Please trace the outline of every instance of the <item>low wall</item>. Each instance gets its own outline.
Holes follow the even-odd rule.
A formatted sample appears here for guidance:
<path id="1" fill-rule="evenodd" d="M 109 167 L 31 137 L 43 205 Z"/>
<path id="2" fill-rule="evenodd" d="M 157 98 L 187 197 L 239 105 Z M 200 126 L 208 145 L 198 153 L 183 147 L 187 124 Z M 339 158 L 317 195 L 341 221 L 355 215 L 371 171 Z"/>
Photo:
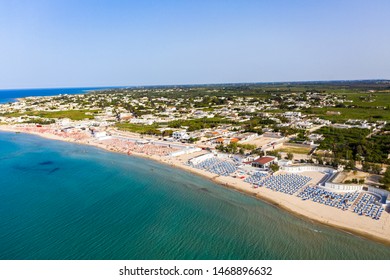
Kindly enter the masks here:
<path id="1" fill-rule="evenodd" d="M 190 159 L 189 162 L 190 163 L 194 165 L 196 165 L 205 160 L 211 158 L 215 157 L 216 156 L 212 153 L 207 153 L 209 154 L 206 154 Z"/>
<path id="2" fill-rule="evenodd" d="M 325 186 L 325 188 L 334 190 L 339 191 L 345 192 L 360 191 L 364 189 L 362 188 L 366 185 L 352 184 L 342 184 L 338 183 L 326 182 L 324 186 Z"/>
<path id="3" fill-rule="evenodd" d="M 316 171 L 320 172 L 327 173 L 331 174 L 336 172 L 336 170 L 332 168 L 324 166 L 310 165 L 292 165 L 288 166 L 282 166 L 281 169 L 282 170 L 289 172 L 295 173 L 309 171 Z"/>
<path id="4" fill-rule="evenodd" d="M 386 190 L 381 189 L 369 186 L 368 187 L 368 191 L 372 193 L 374 193 L 380 195 L 383 199 L 384 204 L 385 202 L 389 196 L 390 194 L 390 192 Z"/>
<path id="5" fill-rule="evenodd" d="M 364 191 L 372 194 L 377 196 L 380 200 L 380 203 L 385 204 L 390 194 L 387 190 L 385 190 L 370 186 L 355 184 L 344 184 L 338 183 L 326 182 L 324 187 L 322 188 L 327 189 L 333 191 L 343 192 Z"/>

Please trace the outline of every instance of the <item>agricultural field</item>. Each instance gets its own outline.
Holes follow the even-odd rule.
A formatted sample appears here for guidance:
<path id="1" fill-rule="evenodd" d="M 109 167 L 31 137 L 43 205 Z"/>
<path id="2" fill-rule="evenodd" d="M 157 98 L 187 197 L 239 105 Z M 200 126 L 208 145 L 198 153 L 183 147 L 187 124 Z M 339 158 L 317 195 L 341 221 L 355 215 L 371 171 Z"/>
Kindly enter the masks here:
<path id="1" fill-rule="evenodd" d="M 3 116 L 8 117 L 31 116 L 35 116 L 43 118 L 68 118 L 72 120 L 94 119 L 94 114 L 95 114 L 99 111 L 93 110 L 69 110 L 65 111 L 29 111 L 22 113 L 16 112 L 4 114 L 3 115 Z"/>
<path id="2" fill-rule="evenodd" d="M 122 123 L 118 123 L 115 125 L 118 129 L 135 133 L 146 134 L 161 134 L 159 130 L 157 129 L 158 127 L 158 125 L 144 125 L 140 124 Z"/>
<path id="3" fill-rule="evenodd" d="M 373 107 L 367 108 L 342 108 L 328 107 L 326 108 L 311 108 L 303 112 L 316 115 L 319 117 L 334 122 L 341 123 L 346 121 L 350 119 L 360 119 L 370 121 L 390 121 L 390 109 L 382 109 Z M 329 111 L 334 112 L 340 112 L 340 115 L 331 115 L 325 114 Z"/>
<path id="4" fill-rule="evenodd" d="M 380 92 L 372 92 L 374 93 L 368 92 L 339 92 L 338 95 L 342 95 L 346 96 L 348 100 L 352 100 L 353 102 L 347 104 L 350 105 L 364 107 L 386 107 L 390 105 L 390 91 L 382 91 Z"/>
<path id="5" fill-rule="evenodd" d="M 311 148 L 307 147 L 289 146 L 284 145 L 280 148 L 275 150 L 277 152 L 289 153 L 298 154 L 308 154 L 311 150 Z"/>

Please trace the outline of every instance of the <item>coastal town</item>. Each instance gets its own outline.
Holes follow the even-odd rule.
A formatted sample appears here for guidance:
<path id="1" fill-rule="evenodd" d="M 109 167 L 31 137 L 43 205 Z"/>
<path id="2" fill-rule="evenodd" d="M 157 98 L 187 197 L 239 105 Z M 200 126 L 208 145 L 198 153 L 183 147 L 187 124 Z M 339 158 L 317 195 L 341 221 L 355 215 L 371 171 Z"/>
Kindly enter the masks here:
<path id="1" fill-rule="evenodd" d="M 390 263 L 390 50 L 390 16 L 390 1 L 201 1 L 21 1 L 0 1 L 1 66 L 0 74 L 0 280 L 40 279 L 159 279 L 265 278 L 310 280 L 324 275 L 341 279 L 383 278 Z"/>
<path id="2" fill-rule="evenodd" d="M 220 184 L 257 197 L 297 214 L 319 222 L 390 243 L 390 199 L 389 195 L 390 179 L 390 110 L 384 99 L 388 98 L 388 84 L 384 82 L 380 85 L 350 91 L 338 88 L 324 89 L 315 85 L 308 87 L 279 85 L 267 87 L 257 87 L 253 85 L 188 86 L 110 89 L 79 94 L 20 98 L 14 102 L 0 104 L 0 130 L 29 133 L 49 138 L 90 145 L 131 156 L 144 156 L 211 179 Z"/>

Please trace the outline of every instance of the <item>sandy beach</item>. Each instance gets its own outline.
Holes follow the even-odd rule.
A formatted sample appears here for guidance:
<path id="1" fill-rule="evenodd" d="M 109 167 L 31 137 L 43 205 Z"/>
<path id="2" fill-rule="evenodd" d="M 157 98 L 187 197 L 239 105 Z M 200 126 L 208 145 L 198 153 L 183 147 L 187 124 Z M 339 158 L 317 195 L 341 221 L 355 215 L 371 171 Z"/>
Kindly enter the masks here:
<path id="1" fill-rule="evenodd" d="M 143 157 L 157 161 L 161 163 L 168 164 L 173 167 L 180 168 L 194 174 L 202 176 L 215 182 L 220 185 L 224 186 L 260 199 L 290 212 L 297 216 L 361 236 L 389 245 L 390 245 L 390 214 L 384 211 L 380 220 L 374 220 L 365 216 L 360 216 L 350 211 L 344 211 L 308 200 L 304 201 L 296 196 L 286 194 L 266 188 L 253 188 L 251 184 L 245 182 L 241 179 L 228 176 L 219 176 L 204 170 L 196 169 L 184 164 L 191 158 L 206 152 L 203 151 L 188 155 L 184 155 L 176 157 L 166 157 L 166 151 L 159 148 L 155 154 L 132 151 L 131 155 Z M 45 138 L 93 146 L 113 152 L 127 153 L 123 147 L 119 148 L 94 138 L 89 137 L 82 133 L 67 134 L 63 133 L 54 134 L 49 130 L 45 128 L 39 129 L 27 129 L 24 127 L 8 126 L 2 125 L 0 129 L 2 131 L 28 133 L 40 136 Z"/>

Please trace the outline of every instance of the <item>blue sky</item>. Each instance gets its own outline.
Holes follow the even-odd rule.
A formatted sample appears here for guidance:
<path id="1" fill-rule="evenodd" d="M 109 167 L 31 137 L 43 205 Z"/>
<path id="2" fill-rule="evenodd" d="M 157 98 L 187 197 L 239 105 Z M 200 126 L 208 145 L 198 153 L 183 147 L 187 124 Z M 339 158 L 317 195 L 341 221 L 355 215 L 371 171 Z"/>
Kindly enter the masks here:
<path id="1" fill-rule="evenodd" d="M 390 78 L 390 1 L 366 0 L 342 1 L 264 0 L 252 1 L 248 0 L 148 1 L 89 1 L 57 0 L 38 1 L 0 0 L 0 88 L 17 88 L 140 85 L 288 81 Z"/>

